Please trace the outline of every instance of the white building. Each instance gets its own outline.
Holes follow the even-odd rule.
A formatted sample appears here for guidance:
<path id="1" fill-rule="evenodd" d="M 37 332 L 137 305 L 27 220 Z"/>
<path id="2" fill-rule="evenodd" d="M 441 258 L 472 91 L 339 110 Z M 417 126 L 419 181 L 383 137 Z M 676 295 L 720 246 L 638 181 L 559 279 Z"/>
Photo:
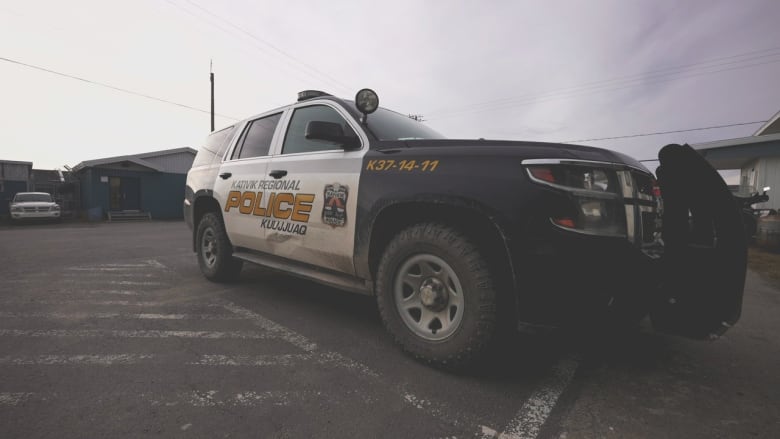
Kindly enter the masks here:
<path id="1" fill-rule="evenodd" d="M 760 192 L 765 187 L 771 187 L 769 202 L 753 205 L 757 208 L 765 208 L 780 209 L 780 111 L 775 116 L 762 126 L 753 136 L 741 138 L 721 140 L 717 141 L 691 145 L 698 151 L 718 170 L 740 170 L 740 194 L 745 195 L 755 192 Z"/>

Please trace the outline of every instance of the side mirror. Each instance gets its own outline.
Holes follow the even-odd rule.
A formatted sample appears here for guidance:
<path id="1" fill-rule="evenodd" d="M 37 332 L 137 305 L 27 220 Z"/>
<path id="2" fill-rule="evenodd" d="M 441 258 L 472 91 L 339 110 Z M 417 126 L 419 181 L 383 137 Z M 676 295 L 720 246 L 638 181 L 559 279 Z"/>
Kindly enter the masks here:
<path id="1" fill-rule="evenodd" d="M 359 148 L 360 142 L 357 136 L 347 136 L 345 135 L 341 124 L 332 122 L 320 121 L 311 121 L 306 124 L 305 138 L 311 140 L 322 140 L 341 144 L 346 149 L 354 149 Z"/>

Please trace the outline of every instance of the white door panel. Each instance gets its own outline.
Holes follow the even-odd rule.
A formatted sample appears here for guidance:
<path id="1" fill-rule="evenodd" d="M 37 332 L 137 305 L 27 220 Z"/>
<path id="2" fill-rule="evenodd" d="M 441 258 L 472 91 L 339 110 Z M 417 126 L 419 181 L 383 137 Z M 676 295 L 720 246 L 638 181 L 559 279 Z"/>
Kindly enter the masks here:
<path id="1" fill-rule="evenodd" d="M 295 193 L 314 197 L 303 233 L 290 233 L 290 221 L 267 222 L 265 230 L 267 244 L 275 255 L 354 275 L 353 257 L 355 230 L 355 218 L 357 207 L 357 190 L 364 151 L 331 151 L 273 157 L 268 171 L 284 169 L 288 173 L 278 181 L 294 182 L 289 184 L 296 188 Z"/>

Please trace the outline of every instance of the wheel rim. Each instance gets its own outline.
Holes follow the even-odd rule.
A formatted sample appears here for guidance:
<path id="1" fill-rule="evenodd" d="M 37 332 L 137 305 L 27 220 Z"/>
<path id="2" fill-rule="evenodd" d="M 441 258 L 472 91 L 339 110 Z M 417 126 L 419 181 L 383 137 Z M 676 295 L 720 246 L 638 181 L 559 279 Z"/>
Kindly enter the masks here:
<path id="1" fill-rule="evenodd" d="M 203 260 L 208 267 L 213 267 L 216 262 L 218 253 L 217 249 L 216 240 L 213 230 L 211 228 L 207 228 L 203 233 L 201 240 L 202 256 Z"/>
<path id="2" fill-rule="evenodd" d="M 437 341 L 450 337 L 459 327 L 462 321 L 464 308 L 463 291 L 461 284 L 454 270 L 442 258 L 429 254 L 419 254 L 411 257 L 402 264 L 396 273 L 394 285 L 394 297 L 397 309 L 404 323 L 414 334 L 427 340 Z"/>

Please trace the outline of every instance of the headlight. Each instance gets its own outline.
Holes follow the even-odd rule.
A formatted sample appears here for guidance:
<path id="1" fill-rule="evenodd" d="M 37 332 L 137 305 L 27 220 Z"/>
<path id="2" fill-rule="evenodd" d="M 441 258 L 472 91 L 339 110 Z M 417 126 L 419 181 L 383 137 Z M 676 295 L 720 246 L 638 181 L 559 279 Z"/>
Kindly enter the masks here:
<path id="1" fill-rule="evenodd" d="M 524 166 L 532 181 L 568 192 L 572 203 L 563 210 L 550 217 L 550 221 L 559 227 L 582 233 L 599 235 L 624 237 L 627 235 L 625 206 L 621 198 L 622 190 L 618 170 L 588 162 L 574 163 L 542 163 L 536 164 L 534 160 L 528 160 Z"/>
<path id="2" fill-rule="evenodd" d="M 56 204 L 49 209 L 52 211 L 59 211 L 61 209 L 59 205 Z"/>
<path id="3" fill-rule="evenodd" d="M 536 181 L 545 184 L 561 187 L 567 189 L 575 189 L 589 191 L 618 194 L 618 182 L 615 170 L 597 168 L 589 166 L 569 165 L 534 165 L 526 167 L 531 178 Z"/>
<path id="4" fill-rule="evenodd" d="M 24 209 L 20 206 L 12 206 L 11 209 L 12 212 L 22 212 L 23 210 Z"/>

